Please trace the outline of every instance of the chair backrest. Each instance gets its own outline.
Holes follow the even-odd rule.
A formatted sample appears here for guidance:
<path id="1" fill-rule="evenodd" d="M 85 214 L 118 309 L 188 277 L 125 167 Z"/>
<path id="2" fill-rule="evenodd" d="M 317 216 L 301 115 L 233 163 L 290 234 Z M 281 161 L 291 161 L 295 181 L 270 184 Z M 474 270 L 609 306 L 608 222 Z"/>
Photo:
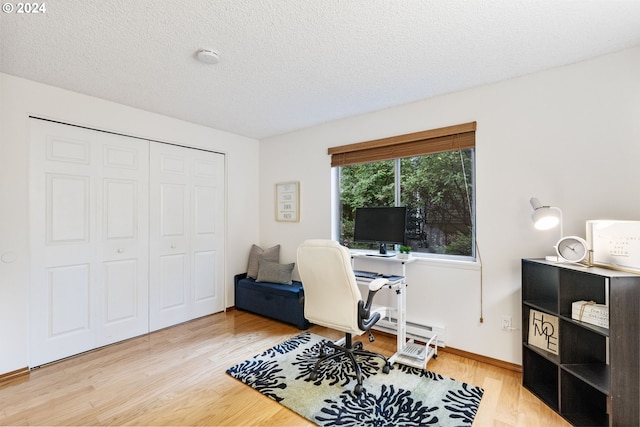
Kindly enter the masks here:
<path id="1" fill-rule="evenodd" d="M 349 333 L 359 335 L 364 332 L 358 326 L 358 302 L 362 299 L 351 264 L 351 258 L 348 250 L 333 240 L 307 240 L 297 248 L 297 266 L 303 286 L 305 295 L 305 317 L 312 323 Z"/>

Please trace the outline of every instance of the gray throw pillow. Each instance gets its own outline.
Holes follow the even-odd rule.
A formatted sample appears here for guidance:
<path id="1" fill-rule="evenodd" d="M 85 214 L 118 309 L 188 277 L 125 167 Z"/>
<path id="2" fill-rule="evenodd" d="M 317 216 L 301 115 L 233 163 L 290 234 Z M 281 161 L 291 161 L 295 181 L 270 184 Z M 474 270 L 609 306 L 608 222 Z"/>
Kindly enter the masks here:
<path id="1" fill-rule="evenodd" d="M 247 277 L 256 279 L 258 275 L 259 265 L 259 259 L 262 258 L 268 261 L 274 262 L 278 262 L 279 260 L 280 245 L 276 245 L 268 249 L 264 250 L 258 246 L 254 244 L 252 245 L 249 257 L 247 269 Z"/>
<path id="2" fill-rule="evenodd" d="M 261 258 L 259 261 L 259 270 L 256 282 L 268 282 L 292 285 L 292 271 L 296 263 L 286 264 L 280 264 L 276 262 L 271 262 Z"/>

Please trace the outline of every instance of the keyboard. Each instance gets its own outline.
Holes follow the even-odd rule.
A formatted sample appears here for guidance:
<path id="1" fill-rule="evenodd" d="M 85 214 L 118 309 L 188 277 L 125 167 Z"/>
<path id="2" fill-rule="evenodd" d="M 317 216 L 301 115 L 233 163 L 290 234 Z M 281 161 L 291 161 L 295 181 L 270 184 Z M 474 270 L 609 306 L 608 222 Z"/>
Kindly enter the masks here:
<path id="1" fill-rule="evenodd" d="M 381 277 L 383 276 L 375 272 L 366 271 L 358 270 L 354 270 L 354 273 L 356 277 L 371 279 L 375 279 L 376 278 Z"/>
<path id="2" fill-rule="evenodd" d="M 365 283 L 370 282 L 378 278 L 384 278 L 388 279 L 388 285 L 394 285 L 403 281 L 405 276 L 400 276 L 387 274 L 383 274 L 374 272 L 358 270 L 354 270 L 354 275 L 356 276 L 356 280 L 361 283 Z"/>

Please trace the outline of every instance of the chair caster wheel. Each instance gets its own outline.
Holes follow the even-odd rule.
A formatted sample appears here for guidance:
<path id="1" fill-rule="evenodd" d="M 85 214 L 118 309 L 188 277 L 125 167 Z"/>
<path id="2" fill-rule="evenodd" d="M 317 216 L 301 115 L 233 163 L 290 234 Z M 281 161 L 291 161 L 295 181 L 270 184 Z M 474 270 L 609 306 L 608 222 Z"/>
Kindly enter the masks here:
<path id="1" fill-rule="evenodd" d="M 384 374 L 388 374 L 390 372 L 391 368 L 389 364 L 385 364 L 382 369 L 382 371 Z"/>
<path id="2" fill-rule="evenodd" d="M 361 384 L 357 384 L 354 388 L 354 393 L 356 396 L 360 396 L 362 393 L 364 389 L 362 385 Z"/>
<path id="3" fill-rule="evenodd" d="M 314 371 L 309 374 L 309 378 L 312 382 L 313 381 L 317 380 L 318 376 L 318 373 Z"/>

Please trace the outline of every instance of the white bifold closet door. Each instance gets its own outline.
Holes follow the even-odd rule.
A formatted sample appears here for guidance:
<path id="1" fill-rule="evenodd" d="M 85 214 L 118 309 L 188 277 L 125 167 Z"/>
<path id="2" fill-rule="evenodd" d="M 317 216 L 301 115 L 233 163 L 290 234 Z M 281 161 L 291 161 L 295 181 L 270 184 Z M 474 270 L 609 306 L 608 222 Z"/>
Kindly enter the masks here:
<path id="1" fill-rule="evenodd" d="M 150 154 L 151 166 L 150 267 L 150 327 L 152 331 L 211 313 L 224 310 L 224 209 L 224 155 L 164 144 L 152 144 Z"/>
<path id="2" fill-rule="evenodd" d="M 133 138 L 36 119 L 30 119 L 31 154 L 30 173 L 30 236 L 31 256 L 29 365 L 33 367 L 198 317 L 224 310 L 224 155 Z"/>
<path id="3" fill-rule="evenodd" d="M 32 119 L 30 123 L 31 139 L 30 202 L 31 283 L 30 288 L 30 366 L 35 366 L 148 332 L 148 188 L 149 162 L 147 141 L 40 120 Z"/>

